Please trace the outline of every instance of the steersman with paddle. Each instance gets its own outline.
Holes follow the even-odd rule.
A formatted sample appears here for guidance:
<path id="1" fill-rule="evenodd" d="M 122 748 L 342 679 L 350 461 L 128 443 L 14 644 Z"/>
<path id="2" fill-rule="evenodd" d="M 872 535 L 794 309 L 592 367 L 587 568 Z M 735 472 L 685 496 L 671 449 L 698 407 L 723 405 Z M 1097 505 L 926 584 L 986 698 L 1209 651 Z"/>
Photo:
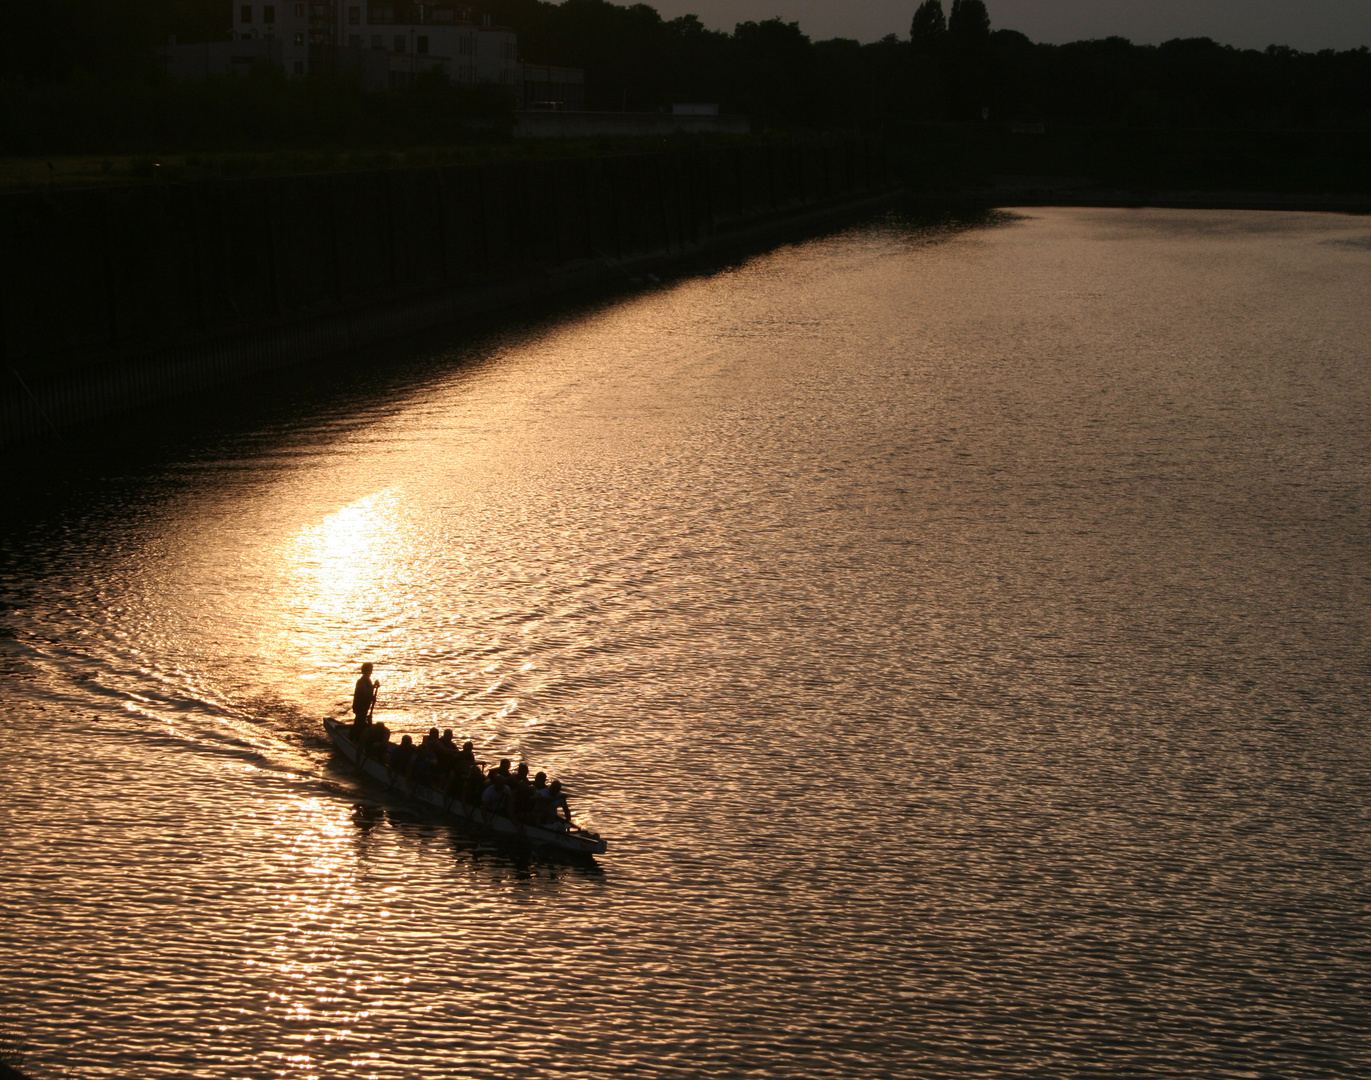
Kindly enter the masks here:
<path id="1" fill-rule="evenodd" d="M 371 679 L 373 664 L 367 661 L 361 665 L 361 675 L 355 685 L 352 706 L 356 726 L 360 728 L 369 720 L 374 710 L 380 681 Z"/>

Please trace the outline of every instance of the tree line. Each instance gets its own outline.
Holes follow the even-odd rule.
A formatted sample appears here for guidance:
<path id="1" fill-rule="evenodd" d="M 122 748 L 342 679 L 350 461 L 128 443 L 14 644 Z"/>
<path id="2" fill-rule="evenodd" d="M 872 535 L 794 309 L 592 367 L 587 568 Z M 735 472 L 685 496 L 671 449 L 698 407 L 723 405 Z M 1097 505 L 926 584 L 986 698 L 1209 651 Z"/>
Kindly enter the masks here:
<path id="1" fill-rule="evenodd" d="M 847 38 L 813 41 L 794 23 L 776 19 L 741 22 L 730 32 L 710 30 L 693 14 L 667 20 L 647 4 L 618 5 L 605 0 L 472 0 L 473 14 L 516 29 L 525 61 L 585 68 L 588 108 L 653 112 L 681 102 L 717 103 L 723 111 L 746 113 L 756 126 L 795 130 L 854 130 L 894 135 L 928 125 L 1027 122 L 1121 129 L 1363 129 L 1371 125 L 1371 53 L 1366 49 L 1304 53 L 1278 45 L 1259 51 L 1238 49 L 1201 38 L 1144 47 L 1118 37 L 1059 45 L 1035 43 L 1016 31 L 992 28 L 983 0 L 927 0 L 912 6 L 910 32 L 865 44 Z M 109 144 L 234 144 L 417 141 L 458 137 L 458 129 L 441 121 L 446 114 L 500 111 L 501 102 L 456 88 L 421 86 L 419 99 L 394 92 L 366 95 L 319 75 L 304 86 L 263 74 L 253 87 L 210 84 L 194 89 L 170 86 L 154 58 L 172 34 L 182 41 L 223 39 L 231 14 L 224 0 L 0 0 L 6 33 L 0 40 L 0 153 L 115 148 Z"/>
<path id="2" fill-rule="evenodd" d="M 646 3 L 623 7 L 603 0 L 489 0 L 486 6 L 495 18 L 519 30 L 521 54 L 536 62 L 584 67 L 591 107 L 655 109 L 680 101 L 708 101 L 774 124 L 890 130 L 908 124 L 979 121 L 988 108 L 991 120 L 1040 120 L 1083 125 L 1203 127 L 1329 127 L 1371 124 L 1371 52 L 1366 49 L 1310 54 L 1275 45 L 1263 51 L 1237 49 L 1201 37 L 1142 47 L 1118 37 L 1060 45 L 1035 43 L 1017 31 L 992 28 L 983 0 L 925 0 L 913 10 L 909 34 L 865 44 L 844 37 L 814 42 L 795 24 L 777 19 L 739 23 L 731 34 L 708 29 L 692 14 L 666 21 Z"/>

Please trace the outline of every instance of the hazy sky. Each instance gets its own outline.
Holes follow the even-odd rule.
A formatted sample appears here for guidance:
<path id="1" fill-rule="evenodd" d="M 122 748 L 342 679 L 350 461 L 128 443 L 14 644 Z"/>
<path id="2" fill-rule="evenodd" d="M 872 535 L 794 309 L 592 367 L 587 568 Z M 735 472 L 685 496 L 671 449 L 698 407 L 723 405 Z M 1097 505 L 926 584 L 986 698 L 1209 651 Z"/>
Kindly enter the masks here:
<path id="1" fill-rule="evenodd" d="M 1119 35 L 1140 43 L 1156 43 L 1173 38 L 1206 36 L 1227 44 L 1261 49 L 1274 42 L 1310 51 L 1326 48 L 1345 49 L 1371 45 L 1371 0 L 986 0 L 993 27 L 1019 30 L 1036 41 L 1059 42 Z M 870 42 L 891 32 L 906 36 L 917 0 L 646 0 L 667 18 L 693 11 L 711 28 L 730 30 L 739 21 L 774 17 L 797 22 L 814 39 L 843 36 Z M 944 10 L 950 10 L 950 0 L 943 0 Z"/>

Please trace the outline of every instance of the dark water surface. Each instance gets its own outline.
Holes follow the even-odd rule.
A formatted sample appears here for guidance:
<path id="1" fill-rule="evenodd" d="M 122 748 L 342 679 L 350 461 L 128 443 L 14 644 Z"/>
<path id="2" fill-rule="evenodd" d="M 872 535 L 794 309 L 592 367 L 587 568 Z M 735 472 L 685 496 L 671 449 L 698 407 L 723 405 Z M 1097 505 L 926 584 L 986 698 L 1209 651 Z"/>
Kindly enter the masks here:
<path id="1" fill-rule="evenodd" d="M 218 426 L 91 453 L 99 439 L 67 446 L 14 491 L 0 536 L 0 652 L 7 706 L 0 770 L 0 1008 L 42 1064 L 83 1077 L 784 1077 L 1107 1076 L 1306 1077 L 1371 1075 L 1371 740 L 1367 729 L 1371 418 L 1371 222 L 1350 217 L 1269 213 L 1038 209 L 938 231 L 896 217 L 648 292 L 449 347 L 275 408 L 236 401 Z M 330 758 L 317 718 L 342 710 L 355 664 L 370 657 L 383 680 L 382 712 L 397 731 L 443 726 L 567 779 L 575 808 L 612 841 L 598 866 L 557 865 L 482 847 L 442 824 L 383 808 Z"/>

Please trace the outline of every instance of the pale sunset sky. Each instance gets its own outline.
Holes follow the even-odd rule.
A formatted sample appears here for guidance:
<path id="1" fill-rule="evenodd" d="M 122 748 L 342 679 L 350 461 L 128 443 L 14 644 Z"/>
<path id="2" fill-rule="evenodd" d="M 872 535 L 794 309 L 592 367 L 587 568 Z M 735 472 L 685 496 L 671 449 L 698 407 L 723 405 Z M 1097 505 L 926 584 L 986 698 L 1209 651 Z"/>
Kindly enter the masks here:
<path id="1" fill-rule="evenodd" d="M 1035 41 L 1060 42 L 1119 35 L 1140 43 L 1157 43 L 1176 37 L 1210 37 L 1222 43 L 1257 49 L 1279 43 L 1307 51 L 1329 48 L 1342 50 L 1371 44 L 1371 0 L 986 0 L 993 27 L 1019 30 Z M 891 33 L 906 36 L 918 0 L 658 0 L 653 4 L 667 19 L 693 11 L 711 28 L 731 31 L 736 22 L 777 17 L 796 23 L 813 38 L 848 37 L 867 42 Z M 951 0 L 943 0 L 944 10 L 950 10 Z"/>

